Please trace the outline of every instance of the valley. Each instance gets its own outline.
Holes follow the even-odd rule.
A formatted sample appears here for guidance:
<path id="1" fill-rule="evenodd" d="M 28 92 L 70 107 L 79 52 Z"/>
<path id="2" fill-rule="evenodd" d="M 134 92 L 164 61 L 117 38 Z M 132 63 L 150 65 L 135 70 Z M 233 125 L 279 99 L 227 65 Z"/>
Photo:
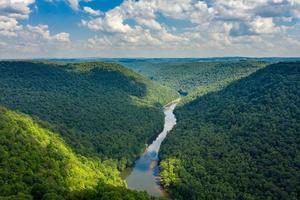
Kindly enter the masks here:
<path id="1" fill-rule="evenodd" d="M 162 143 L 167 136 L 167 135 L 172 129 L 176 124 L 176 118 L 173 112 L 176 106 L 176 103 L 172 102 L 164 107 L 165 121 L 163 130 L 153 142 L 149 145 L 145 151 L 141 156 L 135 163 L 135 165 L 129 176 L 126 177 L 126 181 L 129 189 L 141 191 L 147 191 L 147 193 L 153 196 L 161 197 L 162 196 L 166 196 L 165 192 L 161 186 L 159 179 L 160 179 L 159 174 L 160 170 L 158 165 L 159 159 L 159 153 L 160 147 Z"/>
<path id="2" fill-rule="evenodd" d="M 300 0 L 48 0 L 0 0 L 0 200 L 300 200 Z"/>
<path id="3" fill-rule="evenodd" d="M 101 199 L 203 199 L 299 199 L 300 189 L 299 147 L 300 67 L 300 62 L 271 62 L 267 60 L 235 60 L 197 62 L 193 60 L 143 60 L 127 61 L 109 60 L 113 62 L 91 61 L 0 61 L 0 199 L 18 199 L 39 200 L 66 199 L 70 200 Z M 122 179 L 121 175 L 127 169 L 132 169 L 126 178 Z"/>

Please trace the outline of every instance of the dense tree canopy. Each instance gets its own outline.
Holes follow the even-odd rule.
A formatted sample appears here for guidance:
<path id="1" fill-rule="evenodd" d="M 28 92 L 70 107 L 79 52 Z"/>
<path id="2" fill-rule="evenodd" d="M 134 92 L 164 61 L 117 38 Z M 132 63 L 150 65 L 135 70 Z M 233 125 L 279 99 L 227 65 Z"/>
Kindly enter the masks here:
<path id="1" fill-rule="evenodd" d="M 279 199 L 300 199 L 300 84 L 300 63 L 280 63 L 271 65 L 254 73 L 248 77 L 233 83 L 219 92 L 210 93 L 180 107 L 175 111 L 178 121 L 176 127 L 168 136 L 161 149 L 162 182 L 174 198 L 179 199 Z"/>
<path id="2" fill-rule="evenodd" d="M 143 150 L 145 143 L 161 131 L 163 124 L 163 117 L 162 106 L 177 97 L 177 93 L 165 87 L 159 85 L 119 65 L 99 62 L 74 64 L 12 61 L 8 62 L 2 61 L 0 65 L 0 187 L 0 199 L 14 199 L 53 200 L 66 199 L 70 200 L 117 199 L 152 199 L 145 193 L 140 193 L 127 190 L 124 182 L 120 176 L 119 170 L 132 163 L 137 155 Z"/>
<path id="3" fill-rule="evenodd" d="M 241 61 L 211 62 L 157 62 L 144 60 L 146 61 L 140 61 L 124 62 L 125 65 L 129 67 L 151 79 L 156 81 L 177 91 L 184 96 L 189 95 L 188 99 L 189 101 L 199 95 L 199 93 L 206 93 L 210 91 L 216 90 L 221 88 L 233 81 L 249 75 L 262 67 L 266 66 L 267 62 L 249 61 Z"/>
<path id="4" fill-rule="evenodd" d="M 70 64 L 13 61 L 9 62 L 1 61 L 0 66 L 0 104 L 14 110 L 18 110 L 34 117 L 44 126 L 59 133 L 67 143 L 78 153 L 85 155 L 99 156 L 103 159 L 118 159 L 120 169 L 131 164 L 149 140 L 159 133 L 163 126 L 163 117 L 162 106 L 175 98 L 177 94 L 173 91 L 144 78 L 136 73 L 117 64 L 97 62 Z"/>
<path id="5" fill-rule="evenodd" d="M 127 190 L 124 182 L 120 177 L 119 171 L 130 165 L 143 149 L 145 144 L 152 140 L 163 127 L 163 117 L 162 106 L 178 97 L 177 91 L 186 96 L 175 111 L 178 122 L 161 147 L 161 183 L 175 199 L 292 199 L 300 199 L 300 66 L 299 62 L 273 64 L 267 67 L 265 62 L 244 61 L 236 62 L 207 62 L 149 63 L 141 65 L 135 63 L 131 67 L 152 79 L 156 80 L 165 86 L 155 83 L 120 65 L 100 62 L 76 63 L 1 61 L 0 69 L 0 199 L 40 199 L 47 200 L 60 199 L 73 200 L 116 199 L 152 199 L 145 193 L 140 193 Z"/>
<path id="6" fill-rule="evenodd" d="M 123 181 L 120 177 L 115 162 L 108 160 L 102 162 L 98 159 L 81 156 L 74 153 L 62 140 L 59 135 L 41 127 L 28 116 L 10 111 L 0 106 L 0 199 L 40 200 L 87 199 L 121 199 L 150 199 L 150 197 L 144 193 L 138 193 L 127 190 Z"/>

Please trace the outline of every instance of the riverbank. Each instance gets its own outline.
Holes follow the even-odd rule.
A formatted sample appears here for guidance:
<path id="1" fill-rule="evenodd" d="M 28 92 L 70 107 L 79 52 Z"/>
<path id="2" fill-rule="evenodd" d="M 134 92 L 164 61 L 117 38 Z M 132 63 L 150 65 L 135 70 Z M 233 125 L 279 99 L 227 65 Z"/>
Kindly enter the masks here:
<path id="1" fill-rule="evenodd" d="M 177 104 L 180 99 L 177 99 L 164 106 L 165 121 L 163 130 L 152 143 L 152 144 L 147 147 L 144 153 L 135 163 L 134 167 L 131 172 L 126 178 L 126 181 L 129 189 L 141 191 L 145 191 L 153 196 L 160 197 L 167 195 L 160 184 L 159 169 L 158 163 L 159 159 L 158 155 L 161 144 L 166 137 L 169 131 L 171 131 L 176 123 L 176 118 L 173 112 Z"/>
<path id="2" fill-rule="evenodd" d="M 174 100 L 165 105 L 164 104 L 164 108 L 171 106 L 172 104 L 176 104 L 177 105 L 181 100 L 181 98 L 178 98 Z M 176 106 L 175 105 L 175 107 L 176 107 Z M 175 109 L 175 108 L 174 107 L 174 109 Z"/>

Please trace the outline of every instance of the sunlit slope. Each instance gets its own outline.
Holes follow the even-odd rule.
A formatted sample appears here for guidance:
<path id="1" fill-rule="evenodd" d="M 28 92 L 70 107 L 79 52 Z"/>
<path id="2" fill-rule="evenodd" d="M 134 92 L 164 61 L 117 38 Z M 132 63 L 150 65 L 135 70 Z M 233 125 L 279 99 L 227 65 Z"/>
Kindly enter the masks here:
<path id="1" fill-rule="evenodd" d="M 300 134 L 300 62 L 296 63 L 278 63 L 259 70 L 250 76 L 235 82 L 218 92 L 210 93 L 178 108 L 175 113 L 178 120 L 177 126 L 168 136 L 161 150 L 163 183 L 168 189 L 173 197 L 177 199 L 299 199 L 300 191 Z"/>
<path id="2" fill-rule="evenodd" d="M 59 133 L 67 143 L 79 154 L 99 156 L 104 159 L 119 159 L 119 168 L 124 168 L 126 164 L 131 164 L 135 158 L 141 151 L 148 140 L 160 132 L 163 126 L 163 114 L 161 106 L 176 98 L 176 93 L 149 80 L 128 69 L 116 64 L 97 62 L 74 64 L 67 64 L 32 62 L 3 62 L 0 65 L 0 104 L 14 110 L 18 110 L 32 116 L 46 127 Z"/>
<path id="3" fill-rule="evenodd" d="M 18 193 L 31 194 L 37 198 L 37 195 L 41 195 L 41 197 L 47 193 L 66 194 L 96 187 L 99 182 L 113 186 L 124 186 L 115 165 L 107 161 L 103 162 L 97 160 L 79 156 L 74 153 L 70 148 L 65 145 L 58 135 L 39 126 L 28 116 L 10 111 L 1 107 L 0 110 L 0 163 L 1 167 L 0 174 L 0 196 L 4 196 L 17 195 Z"/>

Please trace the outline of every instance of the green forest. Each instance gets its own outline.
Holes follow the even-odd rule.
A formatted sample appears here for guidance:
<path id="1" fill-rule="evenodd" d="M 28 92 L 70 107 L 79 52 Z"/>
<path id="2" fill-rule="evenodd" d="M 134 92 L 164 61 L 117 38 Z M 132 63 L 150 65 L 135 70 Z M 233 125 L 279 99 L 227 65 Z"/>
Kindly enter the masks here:
<path id="1" fill-rule="evenodd" d="M 57 133 L 52 132 L 42 127 L 31 118 L 23 114 L 7 110 L 0 106 L 0 199 L 7 200 L 19 199 L 20 200 L 57 200 L 70 199 L 68 200 L 89 199 L 105 200 L 112 199 L 151 199 L 146 193 L 132 192 L 126 189 L 123 181 L 120 177 L 117 168 L 117 163 L 111 160 L 100 161 L 100 159 L 92 158 L 78 155 L 73 152 L 71 148 L 67 146 Z"/>
<path id="2" fill-rule="evenodd" d="M 0 0 L 0 200 L 300 200 L 300 0 Z"/>
<path id="3" fill-rule="evenodd" d="M 127 190 L 125 181 L 121 179 L 120 171 L 130 165 L 143 150 L 146 144 L 160 132 L 163 127 L 163 117 L 162 106 L 179 96 L 176 92 L 153 82 L 117 64 L 99 62 L 77 63 L 40 62 L 36 61 L 1 61 L 0 66 L 0 194 L 0 199 L 31 199 L 35 200 L 78 199 L 153 199 L 148 194 Z"/>
<path id="4" fill-rule="evenodd" d="M 238 61 L 216 62 L 218 61 L 210 62 L 165 62 L 138 61 L 134 62 L 123 62 L 123 64 L 147 77 L 179 92 L 183 96 L 189 95 L 189 97 L 184 99 L 190 101 L 200 95 L 202 95 L 210 91 L 214 91 L 222 88 L 226 85 L 233 81 L 249 75 L 259 69 L 264 67 L 269 63 L 261 61 Z"/>
<path id="5" fill-rule="evenodd" d="M 182 200 L 220 199 L 245 200 L 296 200 L 300 198 L 300 62 L 284 62 L 274 63 L 253 60 L 200 62 L 184 60 L 163 62 L 159 60 L 132 61 L 123 63 L 126 67 L 120 64 L 104 62 L 30 61 L 0 61 L 0 200 L 145 200 L 156 199 L 146 193 L 128 190 L 126 182 L 121 174 L 133 166 L 135 161 L 164 128 L 163 106 L 180 97 L 181 99 L 174 112 L 178 122 L 162 143 L 159 154 L 160 177 L 161 183 L 171 199 Z"/>
<path id="6" fill-rule="evenodd" d="M 59 133 L 62 137 L 77 153 L 90 156 L 96 156 L 102 159 L 115 159 L 119 161 L 119 168 L 123 170 L 126 166 L 130 166 L 143 149 L 146 144 L 162 130 L 163 124 L 163 117 L 162 106 L 177 97 L 177 93 L 172 90 L 157 84 L 141 76 L 136 73 L 117 64 L 94 62 L 71 64 L 36 62 L 9 62 L 2 61 L 0 65 L 0 104 L 10 109 L 19 111 L 30 115 L 44 127 Z"/>
<path id="7" fill-rule="evenodd" d="M 164 141 L 160 154 L 162 160 L 160 164 L 161 168 L 162 183 L 174 199 L 242 199 L 246 200 L 263 199 L 282 199 L 293 200 L 300 199 L 300 104 L 300 62 L 272 64 L 245 78 L 232 83 L 220 91 L 212 92 L 198 98 L 177 108 L 175 112 L 178 121 L 176 126 Z"/>

